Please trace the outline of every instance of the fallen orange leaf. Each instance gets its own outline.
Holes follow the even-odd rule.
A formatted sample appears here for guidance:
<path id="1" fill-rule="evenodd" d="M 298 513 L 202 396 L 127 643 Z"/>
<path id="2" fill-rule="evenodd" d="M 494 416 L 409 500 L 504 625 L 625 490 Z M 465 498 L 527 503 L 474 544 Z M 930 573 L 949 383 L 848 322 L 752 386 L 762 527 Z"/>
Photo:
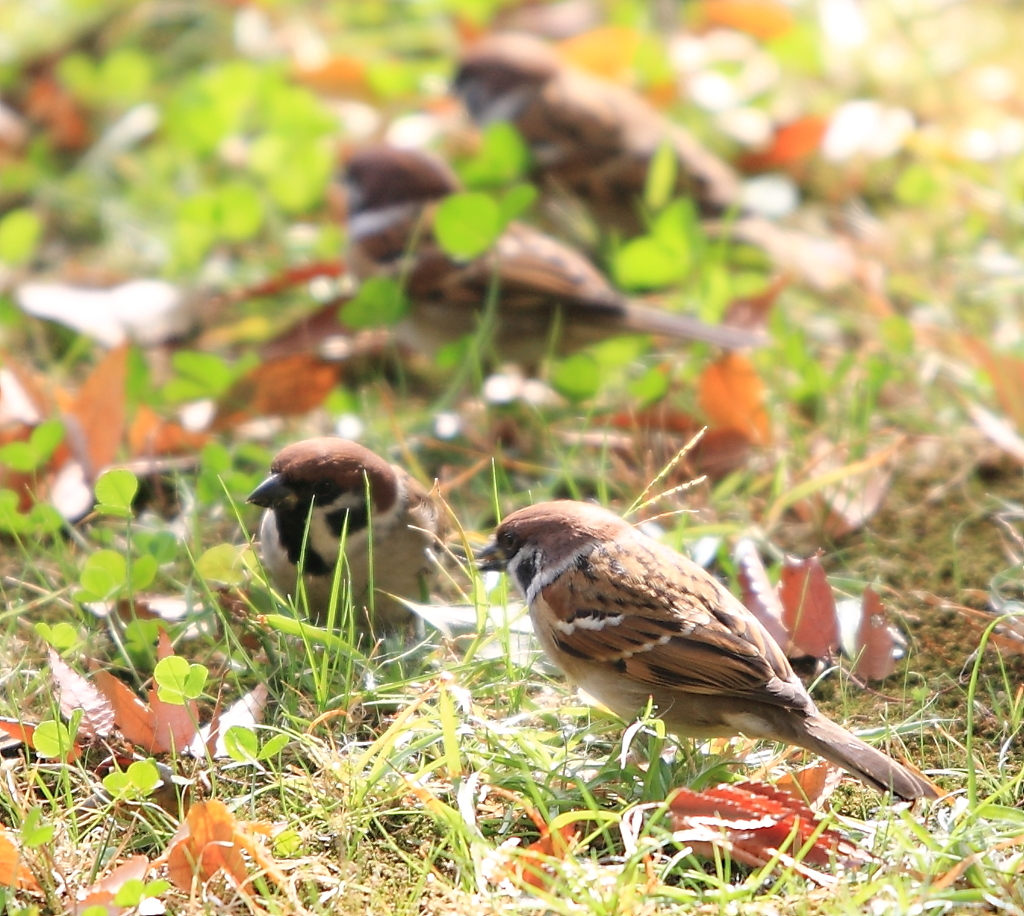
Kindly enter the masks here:
<path id="1" fill-rule="evenodd" d="M 568 39 L 558 43 L 557 48 L 564 61 L 578 68 L 611 80 L 621 81 L 628 75 L 640 46 L 640 35 L 636 30 L 618 26 L 603 26 Z"/>
<path id="2" fill-rule="evenodd" d="M 95 367 L 82 386 L 69 411 L 84 442 L 84 454 L 90 466 L 86 468 L 86 476 L 93 480 L 105 466 L 113 463 L 124 434 L 125 422 L 125 405 L 129 344 L 125 343 L 109 351 Z"/>
<path id="3" fill-rule="evenodd" d="M 770 441 L 770 430 L 768 414 L 764 404 L 765 393 L 763 384 L 749 360 L 740 353 L 728 353 L 707 367 L 701 377 L 699 385 L 699 402 L 702 409 L 717 426 L 735 430 L 746 436 L 751 443 L 766 444 Z"/>
<path id="4" fill-rule="evenodd" d="M 8 887 L 39 892 L 40 888 L 33 875 L 21 861 L 21 853 L 14 835 L 5 829 L 0 829 L 0 887 Z"/>
<path id="5" fill-rule="evenodd" d="M 761 40 L 770 40 L 781 36 L 794 26 L 794 18 L 788 7 L 776 0 L 704 0 L 701 9 L 704 21 L 711 25 L 722 26 L 745 32 Z"/>
<path id="6" fill-rule="evenodd" d="M 828 127 L 828 119 L 817 116 L 807 116 L 791 122 L 776 129 L 773 139 L 767 149 L 746 154 L 740 159 L 740 167 L 746 171 L 764 171 L 789 167 L 797 164 L 817 152 Z"/>

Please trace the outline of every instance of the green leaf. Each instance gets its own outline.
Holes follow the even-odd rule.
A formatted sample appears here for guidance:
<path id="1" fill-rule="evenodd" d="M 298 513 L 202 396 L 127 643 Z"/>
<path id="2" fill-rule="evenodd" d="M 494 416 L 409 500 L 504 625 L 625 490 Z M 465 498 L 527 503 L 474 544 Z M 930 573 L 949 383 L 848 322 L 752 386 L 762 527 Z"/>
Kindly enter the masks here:
<path id="1" fill-rule="evenodd" d="M 116 906 L 127 908 L 135 907 L 139 905 L 146 894 L 146 884 L 140 879 L 129 879 L 123 883 L 114 896 L 114 902 Z M 109 914 L 109 909 L 104 906 L 103 909 L 105 913 Z"/>
<path id="2" fill-rule="evenodd" d="M 130 584 L 132 592 L 136 593 L 147 589 L 154 581 L 159 566 L 155 557 L 146 553 L 132 561 L 130 569 Z"/>
<path id="3" fill-rule="evenodd" d="M 16 441 L 0 447 L 0 463 L 15 471 L 26 473 L 33 471 L 38 467 L 38 454 L 29 441 Z"/>
<path id="4" fill-rule="evenodd" d="M 262 761 L 269 759 L 275 756 L 283 750 L 290 740 L 288 735 L 284 734 L 277 734 L 270 738 L 263 746 L 258 755 L 258 759 Z"/>
<path id="5" fill-rule="evenodd" d="M 353 329 L 393 325 L 407 314 L 410 304 L 399 283 L 391 278 L 381 276 L 369 278 L 362 283 L 354 297 L 342 306 L 340 315 L 343 323 Z"/>
<path id="6" fill-rule="evenodd" d="M 30 436 L 30 442 L 37 455 L 38 461 L 40 465 L 49 459 L 59 444 L 63 441 L 65 432 L 64 424 L 59 420 L 47 420 L 35 427 Z"/>
<path id="7" fill-rule="evenodd" d="M 467 192 L 450 195 L 439 204 L 436 214 L 434 228 L 438 243 L 452 257 L 468 259 L 478 256 L 488 249 L 498 237 L 504 227 L 499 206 L 490 195 L 479 192 Z"/>
<path id="8" fill-rule="evenodd" d="M 503 227 L 526 211 L 533 203 L 537 197 L 537 190 L 534 185 L 527 183 L 521 183 L 513 186 L 504 194 L 500 202 L 500 211 Z"/>
<path id="9" fill-rule="evenodd" d="M 625 290 L 644 290 L 662 288 L 680 281 L 686 276 L 689 268 L 689 259 L 651 236 L 645 236 L 630 241 L 616 253 L 612 262 L 613 273 L 617 284 Z"/>
<path id="10" fill-rule="evenodd" d="M 122 553 L 104 548 L 89 556 L 80 575 L 80 585 L 96 600 L 106 600 L 113 596 L 127 584 L 127 561 Z"/>
<path id="11" fill-rule="evenodd" d="M 245 579 L 242 560 L 243 547 L 225 543 L 210 548 L 196 561 L 196 572 L 205 580 L 211 580 L 228 585 L 242 585 Z"/>
<path id="12" fill-rule="evenodd" d="M 179 375 L 164 387 L 163 394 L 169 401 L 177 402 L 208 397 L 215 398 L 226 392 L 234 380 L 235 372 L 222 358 L 211 353 L 203 353 L 191 351 L 178 351 L 172 358 L 172 365 Z"/>
<path id="13" fill-rule="evenodd" d="M 33 807 L 26 812 L 20 830 L 22 845 L 28 848 L 37 848 L 49 842 L 54 834 L 54 826 L 46 822 L 43 817 L 43 813 L 41 807 Z"/>
<path id="14" fill-rule="evenodd" d="M 219 235 L 227 240 L 236 242 L 249 240 L 259 232 L 264 220 L 264 209 L 262 200 L 256 190 L 249 184 L 240 180 L 221 186 L 217 194 L 217 219 Z"/>
<path id="15" fill-rule="evenodd" d="M 37 622 L 34 627 L 38 635 L 58 652 L 62 652 L 77 644 L 78 640 L 78 633 L 72 625 L 64 620 L 51 625 L 44 622 Z"/>
<path id="16" fill-rule="evenodd" d="M 531 159 L 529 148 L 516 128 L 508 121 L 498 121 L 489 125 L 483 130 L 479 152 L 459 169 L 460 176 L 467 187 L 474 189 L 501 186 L 521 178 L 530 167 Z"/>
<path id="17" fill-rule="evenodd" d="M 23 265 L 30 261 L 34 255 L 42 234 L 43 226 L 38 216 L 31 209 L 21 208 L 10 211 L 0 219 L 0 261 L 12 266 Z"/>
<path id="18" fill-rule="evenodd" d="M 126 469 L 115 469 L 106 472 L 97 480 L 94 489 L 95 494 L 98 504 L 97 511 L 126 517 L 130 517 L 132 504 L 138 489 L 138 480 L 132 472 Z"/>
<path id="19" fill-rule="evenodd" d="M 37 725 L 34 732 L 32 743 L 35 750 L 41 757 L 56 758 L 65 758 L 73 746 L 68 727 L 64 723 L 54 720 L 44 720 Z"/>
<path id="20" fill-rule="evenodd" d="M 556 362 L 551 374 L 551 382 L 555 390 L 571 401 L 578 402 L 594 396 L 599 390 L 602 378 L 600 364 L 588 353 L 578 353 Z"/>
<path id="21" fill-rule="evenodd" d="M 627 390 L 630 396 L 643 407 L 662 399 L 668 391 L 669 385 L 669 379 L 668 374 L 657 367 L 651 367 L 643 376 L 628 383 Z"/>
<path id="22" fill-rule="evenodd" d="M 666 137 L 659 145 L 649 164 L 644 191 L 644 201 L 649 210 L 656 212 L 662 210 L 672 197 L 676 185 L 678 169 L 678 159 L 676 151 L 670 140 Z"/>
<path id="23" fill-rule="evenodd" d="M 184 705 L 187 700 L 195 699 L 200 696 L 208 676 L 208 671 L 204 666 L 190 663 L 180 656 L 170 656 L 159 661 L 155 667 L 153 675 L 158 689 L 158 698 L 164 702 L 176 705 Z"/>
<path id="24" fill-rule="evenodd" d="M 258 760 L 258 739 L 256 735 L 251 729 L 236 725 L 229 728 L 224 737 L 224 745 L 227 752 L 236 762 L 247 763 Z"/>
<path id="25" fill-rule="evenodd" d="M 138 101 L 147 91 L 152 79 L 152 66 L 148 57 L 142 53 L 132 48 L 120 48 L 107 55 L 99 68 L 99 90 L 105 100 L 125 105 Z"/>

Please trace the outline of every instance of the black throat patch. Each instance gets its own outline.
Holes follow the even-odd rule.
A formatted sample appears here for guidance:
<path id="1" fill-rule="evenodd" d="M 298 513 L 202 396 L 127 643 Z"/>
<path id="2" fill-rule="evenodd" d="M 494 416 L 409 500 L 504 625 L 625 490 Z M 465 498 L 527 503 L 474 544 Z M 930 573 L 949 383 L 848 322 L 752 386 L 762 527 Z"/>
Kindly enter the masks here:
<path id="1" fill-rule="evenodd" d="M 329 565 L 311 543 L 307 543 L 303 559 L 303 546 L 312 500 L 301 500 L 292 507 L 280 506 L 274 509 L 279 538 L 291 563 L 297 566 L 302 557 L 304 573 L 317 576 L 333 574 L 333 564 Z M 327 513 L 325 517 L 328 529 L 340 540 L 343 530 L 348 538 L 367 527 L 369 520 L 368 507 L 364 504 L 351 508 L 340 508 Z"/>

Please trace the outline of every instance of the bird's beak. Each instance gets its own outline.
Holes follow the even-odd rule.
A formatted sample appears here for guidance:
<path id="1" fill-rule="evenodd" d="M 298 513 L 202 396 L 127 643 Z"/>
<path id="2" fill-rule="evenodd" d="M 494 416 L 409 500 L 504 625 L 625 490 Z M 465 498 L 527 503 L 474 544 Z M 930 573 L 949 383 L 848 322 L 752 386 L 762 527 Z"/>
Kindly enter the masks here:
<path id="1" fill-rule="evenodd" d="M 478 552 L 475 557 L 478 563 L 478 569 L 483 572 L 504 571 L 507 563 L 507 558 L 496 541 L 493 539 Z"/>
<path id="2" fill-rule="evenodd" d="M 247 497 L 247 502 L 255 504 L 264 508 L 273 508 L 295 497 L 294 493 L 283 481 L 279 474 L 271 474 Z"/>

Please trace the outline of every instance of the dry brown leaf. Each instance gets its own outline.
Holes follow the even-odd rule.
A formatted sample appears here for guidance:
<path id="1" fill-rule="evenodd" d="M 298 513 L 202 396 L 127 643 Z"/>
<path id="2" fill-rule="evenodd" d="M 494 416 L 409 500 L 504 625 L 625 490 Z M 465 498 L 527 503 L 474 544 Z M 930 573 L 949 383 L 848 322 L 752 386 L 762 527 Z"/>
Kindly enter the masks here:
<path id="1" fill-rule="evenodd" d="M 701 377 L 699 387 L 699 402 L 702 409 L 716 426 L 739 431 L 754 444 L 766 444 L 771 440 L 768 414 L 764 404 L 764 386 L 750 361 L 740 353 L 728 353 L 707 367 Z"/>
<path id="2" fill-rule="evenodd" d="M 306 413 L 320 406 L 337 383 L 340 371 L 339 363 L 324 361 L 312 355 L 300 353 L 265 362 L 239 379 L 221 399 L 211 429 L 218 432 L 254 418 L 276 415 L 286 416 Z"/>
<path id="3" fill-rule="evenodd" d="M 999 404 L 1005 414 L 1012 420 L 1018 431 L 1024 431 L 1024 359 L 1006 354 L 994 353 L 986 342 L 968 338 L 965 342 L 971 354 L 986 372 L 991 380 Z"/>
<path id="4" fill-rule="evenodd" d="M 894 651 L 899 636 L 887 619 L 886 611 L 877 592 L 869 586 L 864 592 L 862 602 L 862 615 L 856 638 L 856 660 L 853 670 L 856 675 L 868 680 L 882 680 L 894 672 L 896 662 Z"/>
<path id="5" fill-rule="evenodd" d="M 248 894 L 249 880 L 243 852 L 250 856 L 262 874 L 283 889 L 288 890 L 288 882 L 273 858 L 251 833 L 269 834 L 269 829 L 265 825 L 237 821 L 224 804 L 220 800 L 212 799 L 194 804 L 172 839 L 162 859 L 167 865 L 168 877 L 175 886 L 186 892 L 191 890 L 194 877 L 205 884 L 223 870 L 230 882 L 243 894 Z"/>
<path id="6" fill-rule="evenodd" d="M 241 889 L 249 879 L 241 849 L 235 842 L 238 823 L 222 801 L 212 799 L 193 805 L 169 845 L 166 855 L 168 878 L 179 889 L 187 892 L 191 890 L 194 876 L 205 884 L 219 872 L 223 871 L 234 885 Z"/>
<path id="7" fill-rule="evenodd" d="M 775 277 L 763 292 L 752 296 L 736 299 L 729 306 L 722 320 L 722 324 L 754 331 L 762 331 L 766 328 L 771 311 L 778 296 L 791 282 L 789 274 Z"/>
<path id="8" fill-rule="evenodd" d="M 80 914 L 90 907 L 104 907 L 110 916 L 116 916 L 129 908 L 116 905 L 113 900 L 128 881 L 143 881 L 152 865 L 145 855 L 135 855 L 127 861 L 116 867 L 105 877 L 92 885 L 85 894 L 75 901 L 71 908 L 73 913 Z"/>
<path id="9" fill-rule="evenodd" d="M 95 367 L 80 389 L 69 411 L 77 429 L 68 431 L 69 436 L 79 435 L 82 439 L 82 453 L 78 457 L 87 459 L 86 475 L 89 480 L 94 480 L 101 470 L 114 461 L 124 435 L 125 423 L 125 403 L 129 345 L 123 344 L 109 351 Z"/>
<path id="10" fill-rule="evenodd" d="M 57 652 L 51 648 L 49 652 L 50 670 L 59 690 L 59 704 L 61 713 L 69 719 L 75 710 L 82 710 L 82 715 L 78 733 L 81 737 L 90 739 L 109 736 L 115 726 L 115 715 L 113 706 L 107 697 L 91 682 L 73 670 L 62 660 Z"/>
<path id="11" fill-rule="evenodd" d="M 146 405 L 140 405 L 128 431 L 128 439 L 130 454 L 134 457 L 148 457 L 187 454 L 196 453 L 204 447 L 211 437 L 205 433 L 190 432 L 177 423 L 163 419 L 151 408 Z"/>
<path id="12" fill-rule="evenodd" d="M 39 75 L 29 86 L 25 102 L 25 113 L 28 118 L 45 126 L 50 141 L 58 150 L 75 151 L 84 149 L 91 141 L 89 125 L 84 113 L 75 98 L 50 73 Z"/>
<path id="13" fill-rule="evenodd" d="M 111 704 L 114 710 L 115 723 L 127 741 L 152 753 L 166 752 L 170 747 L 162 747 L 157 740 L 157 729 L 156 718 L 152 710 L 133 693 L 130 688 L 108 671 L 100 669 L 94 672 L 94 683 Z"/>
<path id="14" fill-rule="evenodd" d="M 819 658 L 831 658 L 840 646 L 840 628 L 834 595 L 818 556 L 806 559 L 788 557 L 784 560 L 779 587 L 779 597 L 783 607 L 783 623 L 789 635 L 788 645 L 784 647 L 788 656 L 803 655 Z"/>

